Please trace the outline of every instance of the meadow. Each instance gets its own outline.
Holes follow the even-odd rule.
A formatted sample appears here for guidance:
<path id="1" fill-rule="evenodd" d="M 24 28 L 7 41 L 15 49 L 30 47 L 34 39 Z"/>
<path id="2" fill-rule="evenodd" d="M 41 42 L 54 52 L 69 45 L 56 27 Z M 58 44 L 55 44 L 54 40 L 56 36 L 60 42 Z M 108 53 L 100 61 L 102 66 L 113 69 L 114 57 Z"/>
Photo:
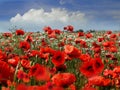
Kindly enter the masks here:
<path id="1" fill-rule="evenodd" d="M 74 32 L 74 27 L 70 25 L 69 25 L 65 27 L 64 26 L 64 31 L 62 31 L 58 29 L 52 29 L 51 27 L 47 26 L 43 28 L 43 32 L 26 32 L 22 29 L 18 29 L 13 32 L 10 32 L 0 33 L 0 86 L 1 90 L 119 90 L 120 88 L 120 32 L 114 32 L 110 30 L 103 32 Z"/>

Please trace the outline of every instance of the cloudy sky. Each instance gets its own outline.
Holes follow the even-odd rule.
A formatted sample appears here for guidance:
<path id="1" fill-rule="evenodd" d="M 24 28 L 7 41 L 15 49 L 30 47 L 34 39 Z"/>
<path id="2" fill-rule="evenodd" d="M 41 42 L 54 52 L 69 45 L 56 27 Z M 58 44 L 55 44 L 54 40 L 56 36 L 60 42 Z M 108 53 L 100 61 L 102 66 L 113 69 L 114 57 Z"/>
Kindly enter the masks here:
<path id="1" fill-rule="evenodd" d="M 3 32 L 9 31 L 9 29 L 19 28 L 23 28 L 26 31 L 41 31 L 44 26 L 50 26 L 53 28 L 57 28 L 62 30 L 64 26 L 69 25 L 73 25 L 76 30 L 79 29 L 90 30 L 88 29 L 104 30 L 102 29 L 109 30 L 120 30 L 120 0 L 0 0 L 0 31 Z"/>

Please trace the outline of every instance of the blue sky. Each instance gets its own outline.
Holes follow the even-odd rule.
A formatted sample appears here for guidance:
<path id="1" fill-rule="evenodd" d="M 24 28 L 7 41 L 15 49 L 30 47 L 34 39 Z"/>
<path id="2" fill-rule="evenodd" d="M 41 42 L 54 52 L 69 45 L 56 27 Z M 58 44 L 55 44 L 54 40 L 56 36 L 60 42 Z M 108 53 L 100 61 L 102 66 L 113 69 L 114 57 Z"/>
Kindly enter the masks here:
<path id="1" fill-rule="evenodd" d="M 61 29 L 66 25 L 72 24 L 75 28 L 76 29 L 82 29 L 87 30 L 91 29 L 102 30 L 104 29 L 109 30 L 107 29 L 114 30 L 120 30 L 120 0 L 0 0 L 0 31 L 7 31 L 10 29 L 14 28 L 15 26 L 18 28 L 22 28 L 26 30 L 27 31 L 40 31 L 45 26 L 52 26 L 52 28 L 59 28 Z"/>

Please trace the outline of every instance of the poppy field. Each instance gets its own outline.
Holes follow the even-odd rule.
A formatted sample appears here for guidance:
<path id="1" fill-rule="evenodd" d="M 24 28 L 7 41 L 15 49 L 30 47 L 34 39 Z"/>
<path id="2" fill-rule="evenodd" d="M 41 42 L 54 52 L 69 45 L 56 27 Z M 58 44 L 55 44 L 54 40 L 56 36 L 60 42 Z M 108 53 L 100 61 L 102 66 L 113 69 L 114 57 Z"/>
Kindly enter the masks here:
<path id="1" fill-rule="evenodd" d="M 114 32 L 110 30 L 103 32 L 74 32 L 74 27 L 70 25 L 67 26 L 62 29 L 64 30 L 54 29 L 50 28 L 52 27 L 47 26 L 43 28 L 43 32 L 26 32 L 22 29 L 18 29 L 13 32 L 10 32 L 0 33 L 0 90 L 120 90 L 120 32 Z"/>

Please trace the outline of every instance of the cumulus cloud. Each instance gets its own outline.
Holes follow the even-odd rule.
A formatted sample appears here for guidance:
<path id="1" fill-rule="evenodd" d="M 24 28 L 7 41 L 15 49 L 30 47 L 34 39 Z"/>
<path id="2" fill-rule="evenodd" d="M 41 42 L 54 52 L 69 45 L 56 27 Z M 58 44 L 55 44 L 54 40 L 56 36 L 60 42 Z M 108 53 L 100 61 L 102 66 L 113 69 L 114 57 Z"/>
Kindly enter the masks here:
<path id="1" fill-rule="evenodd" d="M 33 26 L 33 28 L 39 26 L 49 26 L 47 25 L 57 28 L 59 28 L 63 26 L 71 24 L 75 26 L 76 27 L 83 26 L 85 25 L 87 20 L 84 13 L 83 13 L 79 11 L 72 12 L 65 9 L 56 8 L 52 8 L 51 11 L 45 11 L 45 10 L 41 8 L 42 9 L 31 9 L 22 15 L 18 13 L 18 14 L 10 19 L 10 22 L 14 24 L 21 25 L 25 27 L 27 26 L 31 26 L 29 27 Z"/>

